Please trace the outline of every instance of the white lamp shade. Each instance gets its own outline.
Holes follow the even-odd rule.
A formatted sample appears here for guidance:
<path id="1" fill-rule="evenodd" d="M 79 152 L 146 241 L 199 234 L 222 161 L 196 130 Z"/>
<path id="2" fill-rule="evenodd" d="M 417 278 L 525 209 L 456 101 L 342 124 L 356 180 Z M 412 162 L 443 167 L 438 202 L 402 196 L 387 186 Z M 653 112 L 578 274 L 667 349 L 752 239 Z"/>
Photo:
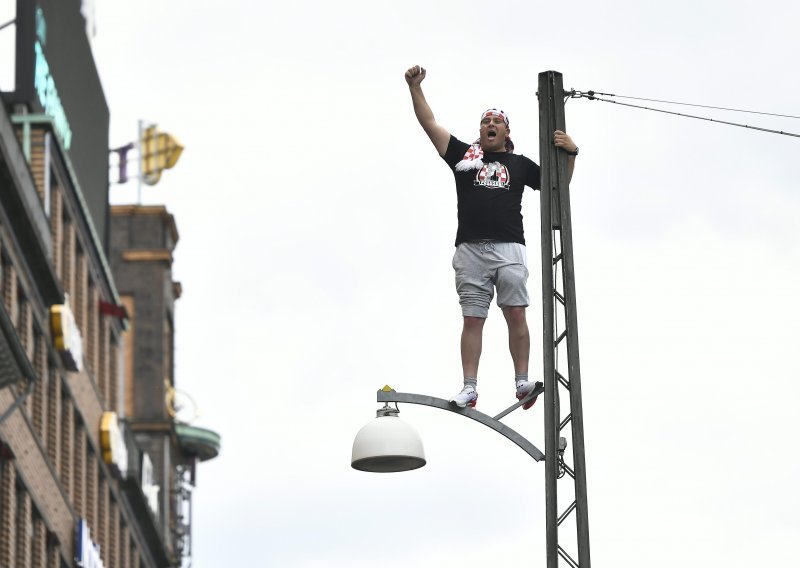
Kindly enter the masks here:
<path id="1" fill-rule="evenodd" d="M 412 427 L 405 423 L 396 416 L 390 415 L 378 417 L 363 427 L 357 434 L 353 444 L 351 465 L 355 470 L 384 473 L 414 470 L 426 465 L 422 441 L 419 435 Z"/>

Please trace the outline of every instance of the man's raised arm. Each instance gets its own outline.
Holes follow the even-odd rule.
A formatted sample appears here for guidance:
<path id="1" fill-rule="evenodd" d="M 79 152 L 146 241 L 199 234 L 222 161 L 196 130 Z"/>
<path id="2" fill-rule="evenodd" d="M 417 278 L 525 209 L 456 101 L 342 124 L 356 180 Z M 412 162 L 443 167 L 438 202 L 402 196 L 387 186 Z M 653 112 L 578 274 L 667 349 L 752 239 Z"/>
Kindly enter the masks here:
<path id="1" fill-rule="evenodd" d="M 418 65 L 407 70 L 405 74 L 405 79 L 408 84 L 412 99 L 415 114 L 420 124 L 432 142 L 440 156 L 444 155 L 449 144 L 450 134 L 446 129 L 437 123 L 431 109 L 426 100 L 421 87 L 421 83 L 424 79 L 426 75 L 426 70 Z"/>

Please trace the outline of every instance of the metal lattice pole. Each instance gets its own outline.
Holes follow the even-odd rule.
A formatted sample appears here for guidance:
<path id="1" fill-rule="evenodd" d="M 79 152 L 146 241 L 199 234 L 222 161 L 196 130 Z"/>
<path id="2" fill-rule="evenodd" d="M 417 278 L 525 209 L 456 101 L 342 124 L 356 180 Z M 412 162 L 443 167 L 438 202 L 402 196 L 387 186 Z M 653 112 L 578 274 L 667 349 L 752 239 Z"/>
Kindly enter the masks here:
<path id="1" fill-rule="evenodd" d="M 566 131 L 565 122 L 563 81 L 560 72 L 549 71 L 539 74 L 539 105 L 541 184 L 542 309 L 543 317 L 543 372 L 545 388 L 545 486 L 546 498 L 547 568 L 558 568 L 559 556 L 572 568 L 590 568 L 589 536 L 577 320 L 573 253 L 566 156 L 552 144 L 553 132 L 559 130 Z M 560 526 L 572 516 L 575 520 L 577 559 L 563 545 L 573 540 L 559 533 Z M 559 347 L 565 343 L 567 351 L 567 369 L 559 368 Z M 573 465 L 566 464 L 564 456 L 566 446 L 572 446 Z M 563 406 L 565 418 L 561 419 L 562 405 L 559 394 L 562 387 L 568 393 Z M 559 268 L 562 276 L 559 288 Z"/>

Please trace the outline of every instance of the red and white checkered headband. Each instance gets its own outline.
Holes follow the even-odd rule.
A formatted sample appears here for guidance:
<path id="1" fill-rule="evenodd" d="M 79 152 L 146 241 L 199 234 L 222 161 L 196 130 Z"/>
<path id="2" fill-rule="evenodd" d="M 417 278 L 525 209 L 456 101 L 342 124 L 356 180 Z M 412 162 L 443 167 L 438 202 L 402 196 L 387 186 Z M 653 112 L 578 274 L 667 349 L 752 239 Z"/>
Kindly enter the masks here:
<path id="1" fill-rule="evenodd" d="M 488 116 L 497 116 L 503 118 L 505 124 L 507 128 L 510 128 L 509 120 L 508 117 L 504 111 L 498 109 L 492 108 L 486 110 L 481 117 L 481 121 Z"/>

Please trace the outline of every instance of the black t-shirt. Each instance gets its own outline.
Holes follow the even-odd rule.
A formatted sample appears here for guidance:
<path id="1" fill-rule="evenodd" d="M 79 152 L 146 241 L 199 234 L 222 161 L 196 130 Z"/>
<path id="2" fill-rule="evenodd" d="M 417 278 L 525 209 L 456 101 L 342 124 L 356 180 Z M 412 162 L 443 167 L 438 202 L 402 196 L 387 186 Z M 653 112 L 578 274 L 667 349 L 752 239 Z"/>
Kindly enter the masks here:
<path id="1" fill-rule="evenodd" d="M 486 152 L 482 158 L 483 168 L 457 172 L 455 167 L 464 157 L 470 146 L 452 135 L 443 158 L 454 173 L 458 200 L 458 228 L 455 246 L 466 241 L 488 239 L 525 244 L 521 208 L 523 190 L 526 185 L 534 189 L 540 189 L 540 167 L 526 156 L 503 152 Z"/>

